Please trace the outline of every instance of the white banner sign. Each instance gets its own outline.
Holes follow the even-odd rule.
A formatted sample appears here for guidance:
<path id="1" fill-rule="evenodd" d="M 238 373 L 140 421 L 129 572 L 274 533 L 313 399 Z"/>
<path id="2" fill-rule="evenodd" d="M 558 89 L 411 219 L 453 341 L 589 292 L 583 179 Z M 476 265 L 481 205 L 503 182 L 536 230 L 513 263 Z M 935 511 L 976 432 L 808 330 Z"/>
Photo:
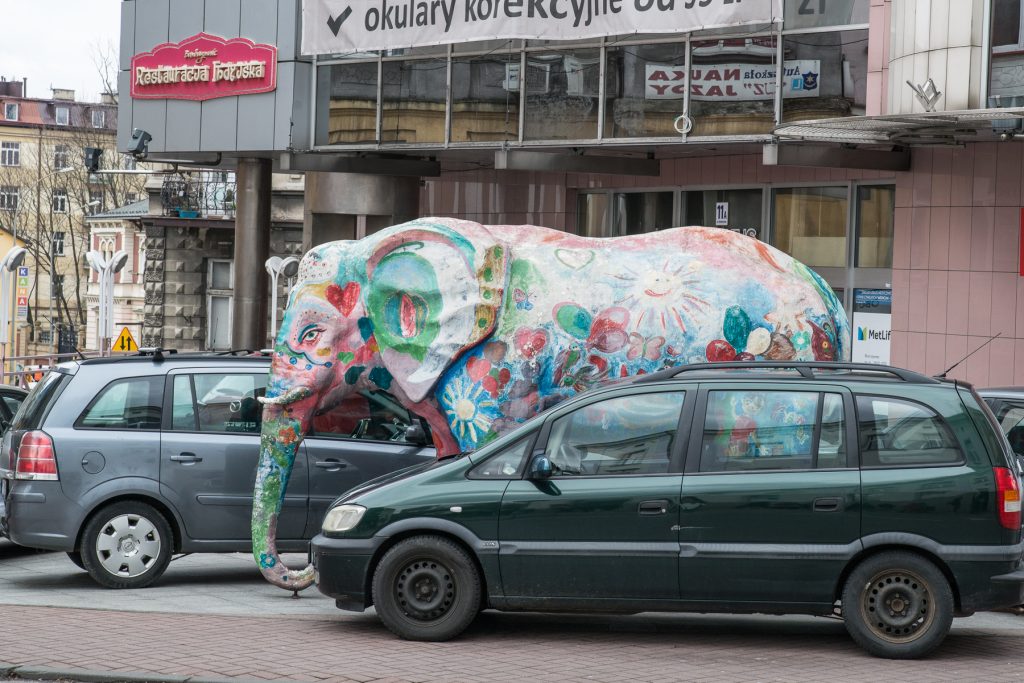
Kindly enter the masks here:
<path id="1" fill-rule="evenodd" d="M 781 0 L 302 0 L 302 53 L 307 55 L 395 49 L 493 39 L 571 40 L 638 33 L 684 33 L 705 29 L 781 21 Z"/>
<path id="2" fill-rule="evenodd" d="M 690 79 L 691 100 L 763 100 L 773 98 L 776 84 L 776 66 L 772 65 L 733 64 L 699 65 L 692 68 Z M 819 92 L 820 60 L 788 60 L 784 62 L 783 83 L 783 98 L 817 97 Z M 645 99 L 683 99 L 685 92 L 685 67 L 647 64 L 646 73 Z"/>

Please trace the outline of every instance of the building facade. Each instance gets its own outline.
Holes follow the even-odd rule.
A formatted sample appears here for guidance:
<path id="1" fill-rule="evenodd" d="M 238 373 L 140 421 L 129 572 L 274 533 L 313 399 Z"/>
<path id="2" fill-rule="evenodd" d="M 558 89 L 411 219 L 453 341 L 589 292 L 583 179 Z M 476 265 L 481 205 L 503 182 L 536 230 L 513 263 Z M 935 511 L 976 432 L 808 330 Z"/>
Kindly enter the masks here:
<path id="1" fill-rule="evenodd" d="M 26 98 L 22 81 L 0 81 L 0 225 L 28 245 L 29 255 L 24 265 L 28 268 L 29 286 L 17 288 L 14 355 L 46 355 L 83 348 L 87 314 L 86 293 L 89 271 L 83 257 L 88 245 L 87 217 L 142 198 L 143 178 L 135 175 L 94 173 L 87 166 L 86 149 L 102 150 L 97 160 L 97 170 L 126 170 L 134 168 L 134 159 L 115 151 L 118 109 L 115 95 L 105 95 L 100 103 L 76 101 L 73 90 L 53 89 L 51 98 Z"/>
<path id="2" fill-rule="evenodd" d="M 224 351 L 232 349 L 233 310 L 236 270 L 234 255 L 237 183 L 234 173 L 207 169 L 197 169 L 153 176 L 148 184 L 149 198 L 145 213 L 138 218 L 139 233 L 135 238 L 144 266 L 138 284 L 131 285 L 132 312 L 139 324 L 137 342 L 141 347 L 159 347 L 181 351 Z M 303 179 L 301 175 L 275 174 L 271 185 L 270 253 L 279 257 L 300 256 L 302 251 Z M 282 278 L 278 285 L 276 316 L 282 315 L 289 282 Z M 273 341 L 266 337 L 257 348 L 268 348 Z M 115 312 L 115 333 L 121 329 Z M 115 287 L 115 311 L 118 292 Z"/>
<path id="3" fill-rule="evenodd" d="M 757 236 L 817 270 L 840 296 L 853 322 L 853 360 L 887 362 L 936 374 L 981 348 L 949 373 L 979 384 L 1024 383 L 1024 257 L 1021 250 L 1024 162 L 1017 133 L 1022 131 L 1024 27 L 1020 0 L 829 0 L 751 0 L 689 13 L 657 13 L 672 3 L 624 3 L 630 22 L 598 15 L 585 22 L 496 2 L 482 15 L 463 2 L 452 18 L 422 15 L 414 32 L 385 27 L 379 10 L 367 5 L 342 24 L 314 2 L 250 0 L 278 20 L 261 22 L 208 2 L 192 3 L 172 26 L 142 2 L 124 2 L 126 44 L 138 57 L 162 43 L 186 43 L 199 31 L 278 45 L 277 65 L 288 80 L 274 94 L 226 94 L 214 105 L 187 101 L 179 92 L 122 106 L 121 141 L 131 126 L 153 131 L 152 153 L 205 155 L 215 150 L 242 163 L 251 156 L 306 175 L 303 245 L 362 236 L 412 214 L 454 216 L 492 224 L 533 223 L 600 238 L 691 224 L 713 225 Z M 272 106 L 295 124 L 282 145 L 278 117 L 254 131 L 239 120 L 263 121 Z M 122 56 L 122 82 L 136 77 L 130 60 Z M 213 133 L 235 130 L 228 144 L 215 144 Z"/>

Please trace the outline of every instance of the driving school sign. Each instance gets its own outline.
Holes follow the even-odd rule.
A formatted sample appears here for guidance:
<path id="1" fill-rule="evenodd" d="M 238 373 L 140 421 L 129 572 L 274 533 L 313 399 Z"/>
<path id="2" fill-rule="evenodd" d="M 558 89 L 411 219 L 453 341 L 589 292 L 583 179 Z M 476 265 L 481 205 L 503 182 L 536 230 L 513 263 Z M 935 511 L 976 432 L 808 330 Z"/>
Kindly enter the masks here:
<path id="1" fill-rule="evenodd" d="M 164 43 L 150 51 L 135 55 L 131 62 L 131 83 L 130 94 L 133 99 L 183 99 L 199 101 L 221 97 L 268 92 L 276 89 L 277 47 L 272 45 L 255 43 L 245 38 L 227 38 L 201 33 L 176 43 Z"/>
<path id="2" fill-rule="evenodd" d="M 692 100 L 741 101 L 769 99 L 774 97 L 777 73 L 775 65 L 731 64 L 721 64 L 694 66 L 690 73 L 690 91 Z M 783 68 L 783 98 L 817 97 L 819 93 L 820 60 L 785 60 Z M 646 74 L 645 99 L 683 99 L 685 92 L 685 67 L 647 64 L 645 68 Z"/>
<path id="3" fill-rule="evenodd" d="M 523 39 L 568 40 L 640 33 L 683 33 L 701 29 L 771 22 L 781 20 L 781 0 L 302 0 L 302 52 L 307 55 L 394 49 L 492 39 Z"/>

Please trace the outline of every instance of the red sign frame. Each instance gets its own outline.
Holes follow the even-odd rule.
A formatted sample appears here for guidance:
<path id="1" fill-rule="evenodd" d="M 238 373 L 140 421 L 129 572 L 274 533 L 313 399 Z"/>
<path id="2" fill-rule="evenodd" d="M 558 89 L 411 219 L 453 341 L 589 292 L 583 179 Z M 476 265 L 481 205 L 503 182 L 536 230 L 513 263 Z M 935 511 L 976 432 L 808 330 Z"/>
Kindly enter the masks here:
<path id="1" fill-rule="evenodd" d="M 277 47 L 269 44 L 258 44 L 246 38 L 225 38 L 204 33 L 200 33 L 176 43 L 165 43 L 157 46 L 150 51 L 134 55 L 131 61 L 131 83 L 130 94 L 133 99 L 178 99 L 202 101 L 216 98 L 269 92 L 276 89 L 277 63 Z"/>

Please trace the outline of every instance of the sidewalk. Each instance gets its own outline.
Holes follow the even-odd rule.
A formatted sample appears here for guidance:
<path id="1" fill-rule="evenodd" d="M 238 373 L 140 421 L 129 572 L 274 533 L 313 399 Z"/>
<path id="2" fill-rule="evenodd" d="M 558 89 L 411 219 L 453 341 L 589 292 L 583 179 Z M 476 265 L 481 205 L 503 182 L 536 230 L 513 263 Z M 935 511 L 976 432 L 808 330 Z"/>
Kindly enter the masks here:
<path id="1" fill-rule="evenodd" d="M 635 616 L 506 614 L 486 611 L 459 640 L 443 644 L 403 642 L 386 631 L 373 613 L 355 614 L 339 611 L 326 597 L 308 590 L 300 601 L 262 581 L 247 555 L 193 556 L 176 563 L 155 588 L 132 591 L 111 591 L 98 588 L 62 555 L 25 553 L 0 557 L 0 678 L 192 683 L 268 680 L 394 683 L 405 682 L 593 681 L 615 683 L 630 681 L 815 681 L 912 680 L 917 681 L 1022 680 L 1024 673 L 1019 657 L 1024 642 L 1024 617 L 1008 614 L 987 614 L 956 622 L 955 629 L 935 657 L 921 661 L 904 662 L 873 659 L 854 646 L 840 620 L 788 617 L 642 614 Z"/>

